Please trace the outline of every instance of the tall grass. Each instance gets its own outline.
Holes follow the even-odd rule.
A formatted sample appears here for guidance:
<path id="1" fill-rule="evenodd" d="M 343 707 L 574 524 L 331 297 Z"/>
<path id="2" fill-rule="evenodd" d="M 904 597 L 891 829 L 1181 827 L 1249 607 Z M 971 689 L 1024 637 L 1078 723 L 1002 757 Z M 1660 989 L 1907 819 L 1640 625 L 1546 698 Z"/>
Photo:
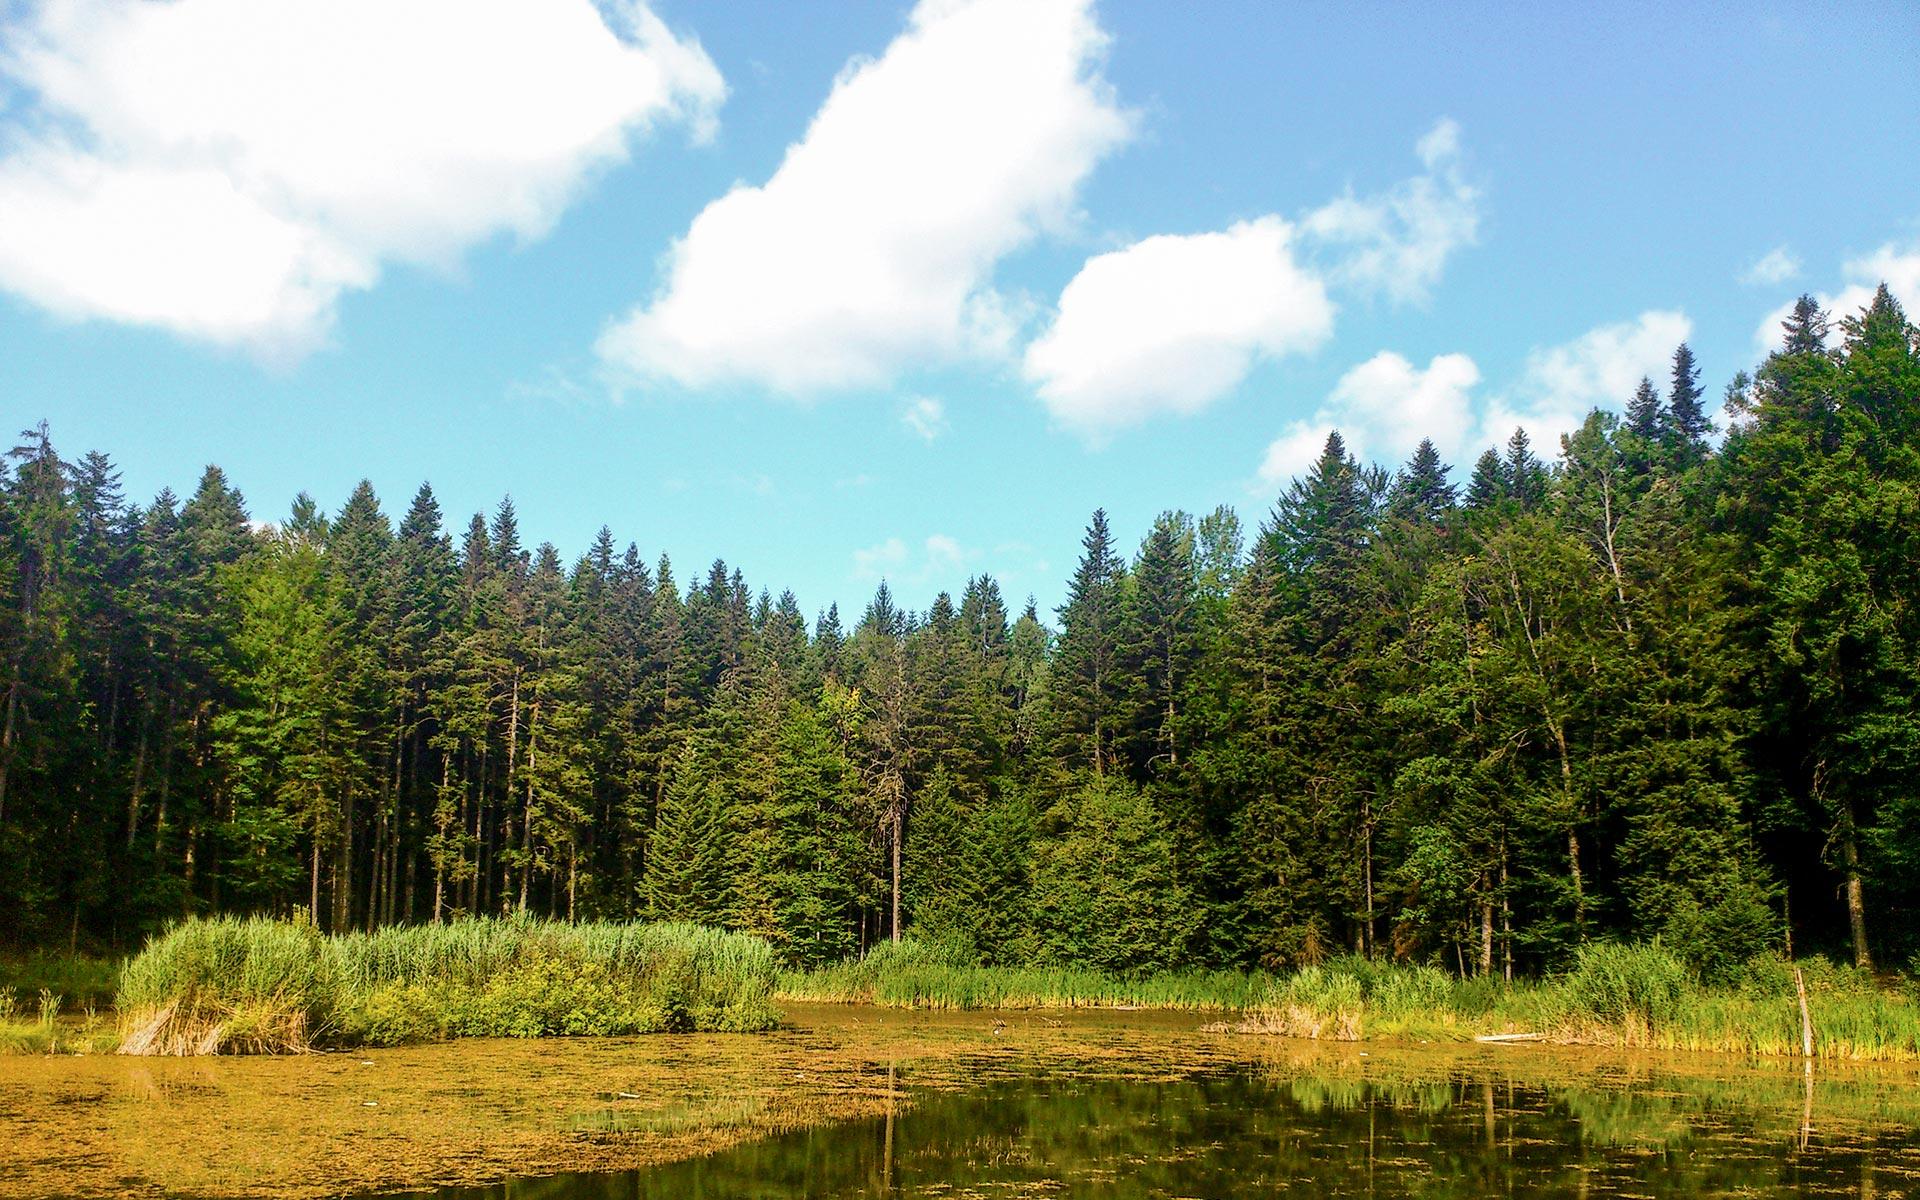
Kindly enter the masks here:
<path id="1" fill-rule="evenodd" d="M 1280 976 L 1261 972 L 1180 972 L 1131 977 L 1073 968 L 979 966 L 934 946 L 907 940 L 822 969 L 781 973 L 778 993 L 786 999 L 926 1008 L 1126 1007 L 1237 1011 L 1245 1014 L 1233 1029 L 1329 1040 L 1465 1041 L 1480 1036 L 1531 1034 L 1559 1042 L 1772 1055 L 1800 1054 L 1801 1034 L 1792 963 L 1776 958 L 1757 958 L 1729 982 L 1706 985 L 1679 958 L 1658 945 L 1591 944 L 1580 949 L 1568 971 L 1545 979 L 1510 982 L 1491 977 L 1457 978 L 1434 967 L 1382 963 L 1346 956 Z M 1849 1059 L 1920 1059 L 1920 996 L 1885 986 L 1871 975 L 1821 960 L 1803 961 L 1817 1056 Z"/>
<path id="2" fill-rule="evenodd" d="M 775 967 L 771 947 L 759 938 L 688 924 L 567 924 L 526 918 L 478 919 L 328 937 L 306 925 L 256 918 L 221 918 L 183 922 L 153 940 L 124 970 L 119 999 L 125 1053 L 277 1052 L 320 1044 L 383 1045 L 453 1036 L 517 1036 L 765 1029 L 777 1020 L 771 1001 Z"/>
<path id="3" fill-rule="evenodd" d="M 1597 943 L 1582 948 L 1564 975 L 1511 983 L 1489 978 L 1458 980 L 1433 969 L 1342 959 L 1304 970 L 1278 983 L 1272 996 L 1251 1013 L 1245 1028 L 1311 1037 L 1463 1040 L 1477 1036 L 1535 1034 L 1556 1042 L 1726 1052 L 1751 1056 L 1800 1054 L 1801 1026 L 1791 964 L 1779 958 L 1757 958 L 1733 979 L 1718 985 L 1703 984 L 1678 957 L 1659 946 Z M 1909 993 L 1884 986 L 1870 974 L 1812 959 L 1798 965 L 1806 975 L 1815 1054 L 1828 1059 L 1909 1060 L 1920 1058 L 1920 1008 Z"/>
<path id="4" fill-rule="evenodd" d="M 984 967 L 935 945 L 910 939 L 881 944 L 864 955 L 816 970 L 781 972 L 778 993 L 789 1000 L 836 1003 L 872 1003 L 896 1007 L 959 1009 L 1083 1008 L 1092 1007 L 1206 1010 L 1239 1010 L 1254 1006 L 1267 996 L 1274 979 L 1263 972 L 1193 970 L 1127 977 L 1084 968 L 1046 966 Z"/>

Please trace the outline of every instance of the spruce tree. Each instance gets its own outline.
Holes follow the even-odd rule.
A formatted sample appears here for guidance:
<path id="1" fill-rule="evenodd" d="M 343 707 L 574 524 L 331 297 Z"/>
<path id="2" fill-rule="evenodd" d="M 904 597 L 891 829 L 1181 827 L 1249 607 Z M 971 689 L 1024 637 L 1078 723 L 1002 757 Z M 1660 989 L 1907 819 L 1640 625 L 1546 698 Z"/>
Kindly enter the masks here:
<path id="1" fill-rule="evenodd" d="M 1669 403 L 1671 418 L 1671 436 L 1683 457 L 1689 460 L 1697 459 L 1704 449 L 1711 425 L 1703 410 L 1698 368 L 1691 348 L 1684 341 L 1676 349 L 1673 356 Z"/>

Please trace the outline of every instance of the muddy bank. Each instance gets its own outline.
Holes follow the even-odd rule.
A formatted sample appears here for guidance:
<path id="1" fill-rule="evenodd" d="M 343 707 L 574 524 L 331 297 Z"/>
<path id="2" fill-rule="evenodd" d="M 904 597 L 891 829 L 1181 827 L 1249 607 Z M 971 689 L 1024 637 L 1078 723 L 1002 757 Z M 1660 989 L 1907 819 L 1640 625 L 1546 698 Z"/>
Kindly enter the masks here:
<path id="1" fill-rule="evenodd" d="M 386 1051 L 289 1057 L 164 1060 L 103 1057 L 0 1059 L 0 1196 L 318 1196 L 497 1182 L 506 1178 L 632 1168 L 699 1155 L 783 1130 L 876 1115 L 908 1100 L 907 1088 L 960 1089 L 1036 1071 L 1161 1079 L 1241 1066 L 1319 1081 L 1416 1084 L 1461 1075 L 1567 1081 L 1753 1109 L 1773 1136 L 1788 1137 L 1816 1107 L 1823 1129 L 1909 1124 L 1920 1118 L 1920 1077 L 1910 1068 L 1823 1070 L 1811 1091 L 1797 1067 L 1540 1047 L 1404 1047 L 1318 1044 L 1203 1031 L 1204 1017 L 1166 1013 L 943 1013 L 795 1005 L 781 1030 L 759 1035 L 655 1035 L 626 1039 L 473 1040 Z"/>

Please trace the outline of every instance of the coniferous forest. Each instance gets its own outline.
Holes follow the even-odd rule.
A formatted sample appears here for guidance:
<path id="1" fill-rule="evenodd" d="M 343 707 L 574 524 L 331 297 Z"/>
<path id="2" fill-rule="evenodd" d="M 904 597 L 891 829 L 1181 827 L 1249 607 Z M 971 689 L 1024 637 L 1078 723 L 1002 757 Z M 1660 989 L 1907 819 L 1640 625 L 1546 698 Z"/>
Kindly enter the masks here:
<path id="1" fill-rule="evenodd" d="M 511 501 L 462 522 L 425 486 L 400 505 L 363 484 L 333 513 L 303 495 L 278 519 L 250 504 L 211 466 L 187 494 L 128 498 L 105 454 L 63 455 L 41 425 L 10 453 L 0 496 L 0 940 L 117 949 L 187 913 L 309 913 L 331 931 L 487 913 L 691 919 L 764 934 L 791 965 L 829 963 L 905 931 L 991 962 L 1073 963 L 1126 972 L 1178 966 L 1297 965 L 1339 953 L 1435 962 L 1465 974 L 1550 971 L 1588 939 L 1657 937 L 1710 973 L 1772 948 L 1904 966 L 1920 945 L 1912 917 L 1920 887 L 1920 334 L 1883 287 L 1866 311 L 1833 319 L 1803 297 L 1777 354 L 1727 384 L 1717 430 L 1691 352 L 1551 449 L 1515 436 L 1456 471 L 1428 444 L 1394 468 L 1354 461 L 1338 436 L 1260 519 L 1166 512 L 1134 547 L 1093 513 L 1063 607 L 1045 613 L 980 576 L 910 612 L 882 585 L 862 613 L 818 612 L 718 561 L 689 571 L 601 531 L 578 559 L 522 543 Z"/>

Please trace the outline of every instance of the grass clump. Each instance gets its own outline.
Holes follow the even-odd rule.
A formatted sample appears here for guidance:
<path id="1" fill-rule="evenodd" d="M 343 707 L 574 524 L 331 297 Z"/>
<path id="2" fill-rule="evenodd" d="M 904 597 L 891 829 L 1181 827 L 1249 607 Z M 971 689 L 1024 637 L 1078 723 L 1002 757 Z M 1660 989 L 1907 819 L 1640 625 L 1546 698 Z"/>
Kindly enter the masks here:
<path id="1" fill-rule="evenodd" d="M 669 1031 L 747 1031 L 771 1028 L 777 1018 L 771 1003 L 775 959 L 762 939 L 690 924 L 570 924 L 526 918 L 478 919 L 328 937 L 309 926 L 261 918 L 184 921 L 154 940 L 126 969 L 120 996 L 125 1053 L 295 1052 L 316 1045 L 391 1045 L 457 1036 L 601 1035 Z"/>
<path id="2" fill-rule="evenodd" d="M 0 1054 L 101 1053 L 117 1048 L 118 1037 L 103 1021 L 91 996 L 82 1001 L 78 1015 L 67 1012 L 66 997 L 44 985 L 33 996 L 23 999 L 19 990 L 11 985 L 0 986 Z"/>

